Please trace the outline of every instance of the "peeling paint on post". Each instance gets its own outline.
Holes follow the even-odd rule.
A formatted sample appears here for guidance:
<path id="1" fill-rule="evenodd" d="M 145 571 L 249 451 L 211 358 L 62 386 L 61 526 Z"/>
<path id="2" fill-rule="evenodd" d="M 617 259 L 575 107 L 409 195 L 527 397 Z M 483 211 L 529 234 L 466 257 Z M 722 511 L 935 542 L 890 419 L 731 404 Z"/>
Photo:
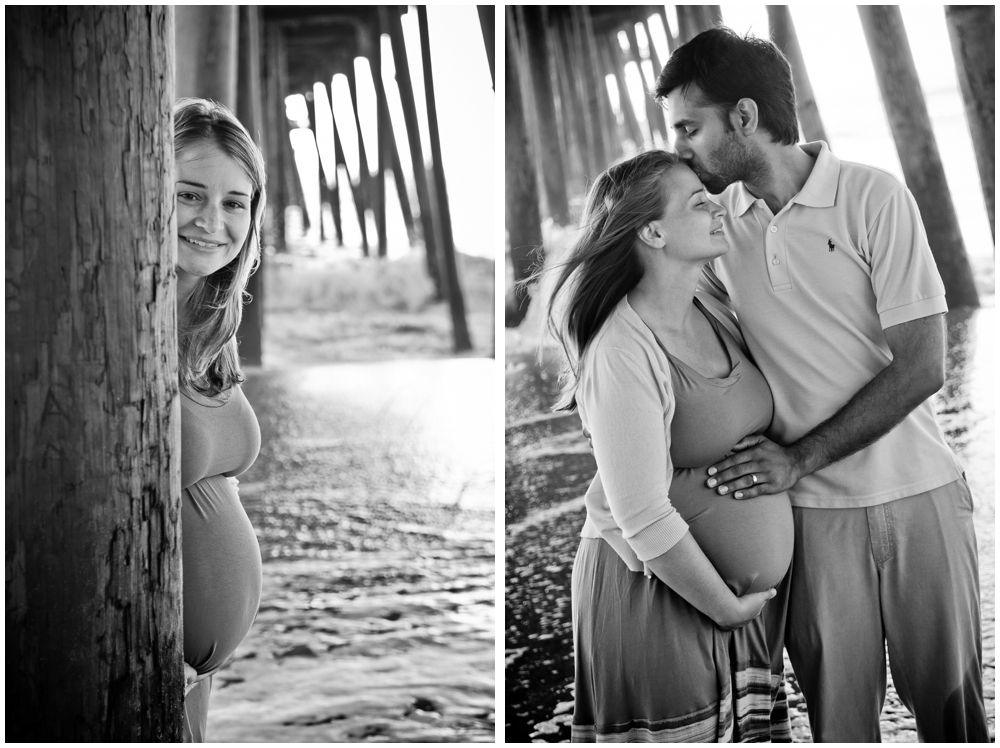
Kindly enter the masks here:
<path id="1" fill-rule="evenodd" d="M 181 621 L 179 407 L 177 377 L 172 120 L 174 60 L 173 10 L 162 6 L 23 6 L 7 8 L 6 313 L 6 578 L 7 738 L 16 741 L 179 741 L 183 688 Z"/>

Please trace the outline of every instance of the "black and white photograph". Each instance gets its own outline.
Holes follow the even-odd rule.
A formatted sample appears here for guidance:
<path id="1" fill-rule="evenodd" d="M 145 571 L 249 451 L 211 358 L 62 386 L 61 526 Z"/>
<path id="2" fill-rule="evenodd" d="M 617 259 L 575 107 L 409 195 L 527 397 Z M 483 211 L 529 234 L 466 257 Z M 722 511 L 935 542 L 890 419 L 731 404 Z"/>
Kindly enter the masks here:
<path id="1" fill-rule="evenodd" d="M 499 441 L 495 271 L 499 226 L 495 226 L 495 6 L 39 6 L 6 8 L 6 742 L 494 742 L 496 699 L 496 465 Z"/>
<path id="2" fill-rule="evenodd" d="M 504 584 L 504 735 L 507 742 L 994 742 L 995 728 L 995 439 L 994 6 L 730 5 L 671 6 L 505 6 Z"/>

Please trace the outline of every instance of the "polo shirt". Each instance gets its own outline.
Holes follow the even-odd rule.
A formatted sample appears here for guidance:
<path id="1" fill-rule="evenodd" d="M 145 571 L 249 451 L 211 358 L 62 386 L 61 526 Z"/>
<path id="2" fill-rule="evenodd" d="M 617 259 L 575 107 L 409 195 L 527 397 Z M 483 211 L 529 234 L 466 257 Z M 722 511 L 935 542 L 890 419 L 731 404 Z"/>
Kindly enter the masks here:
<path id="1" fill-rule="evenodd" d="M 776 214 L 738 182 L 714 198 L 727 211 L 723 220 L 731 251 L 708 265 L 702 287 L 733 303 L 751 354 L 772 388 L 775 415 L 766 436 L 788 446 L 835 413 L 892 360 L 883 330 L 901 323 L 946 312 L 944 289 L 929 247 L 916 203 L 908 189 L 890 174 L 879 169 L 838 159 L 822 141 L 799 146 L 816 160 L 804 187 Z M 801 479 L 789 492 L 793 506 L 834 508 L 874 506 L 937 488 L 961 477 L 961 467 L 947 445 L 928 398 L 875 444 Z"/>

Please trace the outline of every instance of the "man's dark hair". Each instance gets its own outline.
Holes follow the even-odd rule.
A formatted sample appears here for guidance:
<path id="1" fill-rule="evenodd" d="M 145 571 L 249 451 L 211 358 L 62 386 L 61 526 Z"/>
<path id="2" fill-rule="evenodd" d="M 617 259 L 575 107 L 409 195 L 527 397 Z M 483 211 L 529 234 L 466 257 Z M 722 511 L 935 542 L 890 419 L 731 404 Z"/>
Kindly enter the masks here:
<path id="1" fill-rule="evenodd" d="M 771 134 L 773 141 L 793 146 L 799 140 L 794 87 L 789 63 L 781 51 L 772 41 L 751 36 L 742 37 L 727 27 L 720 26 L 703 32 L 675 50 L 666 63 L 656 82 L 655 96 L 660 105 L 675 88 L 686 89 L 693 84 L 703 93 L 705 102 L 726 114 L 743 98 L 750 98 L 757 104 L 760 126 Z"/>

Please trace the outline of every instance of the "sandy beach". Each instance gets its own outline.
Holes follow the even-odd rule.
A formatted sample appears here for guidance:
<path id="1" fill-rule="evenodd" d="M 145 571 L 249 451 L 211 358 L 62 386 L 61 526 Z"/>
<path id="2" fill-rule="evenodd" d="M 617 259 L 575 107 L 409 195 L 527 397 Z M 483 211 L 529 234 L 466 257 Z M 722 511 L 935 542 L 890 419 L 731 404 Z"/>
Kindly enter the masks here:
<path id="1" fill-rule="evenodd" d="M 239 495 L 256 531 L 264 563 L 262 599 L 254 626 L 231 660 L 214 678 L 208 729 L 209 742 L 493 742 L 495 735 L 495 548 L 493 395 L 496 376 L 487 321 L 490 317 L 479 276 L 492 281 L 491 262 L 467 263 L 475 351 L 470 358 L 450 355 L 447 309 L 423 300 L 427 289 L 415 257 L 376 268 L 373 264 L 302 262 L 270 267 L 263 367 L 248 370 L 244 389 L 261 425 L 262 449 L 254 466 L 240 478 Z"/>

